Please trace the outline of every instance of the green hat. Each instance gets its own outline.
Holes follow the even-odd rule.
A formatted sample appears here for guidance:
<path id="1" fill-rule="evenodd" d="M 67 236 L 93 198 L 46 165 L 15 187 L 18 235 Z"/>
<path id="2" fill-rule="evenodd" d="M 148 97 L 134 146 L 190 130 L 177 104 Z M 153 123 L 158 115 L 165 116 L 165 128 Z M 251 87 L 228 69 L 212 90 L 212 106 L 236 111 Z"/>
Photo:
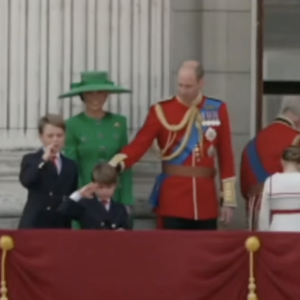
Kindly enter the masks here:
<path id="1" fill-rule="evenodd" d="M 81 72 L 81 82 L 77 83 L 71 83 L 71 90 L 59 96 L 59 98 L 64 98 L 76 96 L 80 95 L 84 93 L 89 92 L 101 91 L 111 93 L 130 93 L 131 91 L 122 87 L 115 85 L 114 82 L 109 79 L 107 72 L 91 71 L 87 72 Z"/>

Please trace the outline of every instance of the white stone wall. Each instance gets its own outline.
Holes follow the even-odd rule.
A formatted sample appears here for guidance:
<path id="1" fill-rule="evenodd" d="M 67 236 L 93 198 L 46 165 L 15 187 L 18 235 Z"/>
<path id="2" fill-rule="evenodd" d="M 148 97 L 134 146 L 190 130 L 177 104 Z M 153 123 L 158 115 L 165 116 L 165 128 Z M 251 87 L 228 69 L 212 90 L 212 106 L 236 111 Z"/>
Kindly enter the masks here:
<path id="1" fill-rule="evenodd" d="M 58 0 L 52 1 L 26 0 L 0 0 L 0 148 L 7 149 L 38 147 L 38 141 L 36 131 L 38 119 L 47 113 L 60 113 L 67 118 L 82 111 L 82 103 L 79 97 L 60 100 L 58 96 L 69 89 L 71 82 L 80 82 L 80 72 L 88 70 L 108 71 L 113 81 L 132 90 L 131 94 L 112 95 L 107 103 L 108 110 L 127 116 L 130 133 L 136 131 L 142 124 L 150 105 L 169 94 L 170 72 L 170 0 Z"/>

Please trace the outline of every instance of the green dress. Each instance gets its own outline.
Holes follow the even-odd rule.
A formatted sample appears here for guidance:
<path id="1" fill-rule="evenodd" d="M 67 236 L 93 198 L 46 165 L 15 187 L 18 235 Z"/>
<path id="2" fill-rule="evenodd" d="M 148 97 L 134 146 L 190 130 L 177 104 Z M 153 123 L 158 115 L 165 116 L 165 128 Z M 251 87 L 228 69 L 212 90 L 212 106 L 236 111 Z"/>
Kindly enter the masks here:
<path id="1" fill-rule="evenodd" d="M 101 119 L 96 119 L 89 117 L 84 113 L 81 113 L 67 120 L 66 141 L 64 152 L 66 156 L 76 161 L 79 168 L 79 188 L 91 182 L 93 167 L 99 162 L 104 161 L 108 161 L 124 147 L 128 143 L 127 126 L 127 122 L 126 117 L 116 114 L 108 113 Z M 133 194 L 132 171 L 129 169 L 120 174 L 120 180 L 113 199 L 127 206 L 133 205 Z M 73 228 L 80 228 L 80 226 L 77 222 L 73 222 Z"/>

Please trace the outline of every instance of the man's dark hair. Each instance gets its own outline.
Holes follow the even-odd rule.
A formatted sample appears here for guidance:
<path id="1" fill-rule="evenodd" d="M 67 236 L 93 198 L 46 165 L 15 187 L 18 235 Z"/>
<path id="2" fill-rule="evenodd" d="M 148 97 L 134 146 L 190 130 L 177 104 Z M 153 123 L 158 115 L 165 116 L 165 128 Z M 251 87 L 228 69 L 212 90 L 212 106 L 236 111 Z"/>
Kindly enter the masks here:
<path id="1" fill-rule="evenodd" d="M 98 163 L 94 168 L 92 174 L 93 181 L 99 184 L 108 185 L 108 186 L 111 185 L 117 184 L 118 176 L 116 169 L 109 164 L 107 163 Z"/>

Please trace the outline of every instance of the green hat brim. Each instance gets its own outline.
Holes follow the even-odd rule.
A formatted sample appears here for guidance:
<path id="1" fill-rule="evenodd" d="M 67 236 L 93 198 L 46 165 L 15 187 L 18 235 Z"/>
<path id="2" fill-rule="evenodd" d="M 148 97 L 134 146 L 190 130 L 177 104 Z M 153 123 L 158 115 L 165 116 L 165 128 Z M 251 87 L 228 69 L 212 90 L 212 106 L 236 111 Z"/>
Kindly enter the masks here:
<path id="1" fill-rule="evenodd" d="M 59 96 L 59 98 L 64 98 L 78 96 L 84 93 L 89 92 L 98 92 L 96 91 L 103 92 L 107 92 L 111 94 L 127 93 L 131 93 L 131 91 L 122 87 L 114 85 L 106 84 L 108 85 L 102 84 L 100 85 L 98 84 L 94 85 L 89 85 L 73 88 L 69 91 Z"/>

